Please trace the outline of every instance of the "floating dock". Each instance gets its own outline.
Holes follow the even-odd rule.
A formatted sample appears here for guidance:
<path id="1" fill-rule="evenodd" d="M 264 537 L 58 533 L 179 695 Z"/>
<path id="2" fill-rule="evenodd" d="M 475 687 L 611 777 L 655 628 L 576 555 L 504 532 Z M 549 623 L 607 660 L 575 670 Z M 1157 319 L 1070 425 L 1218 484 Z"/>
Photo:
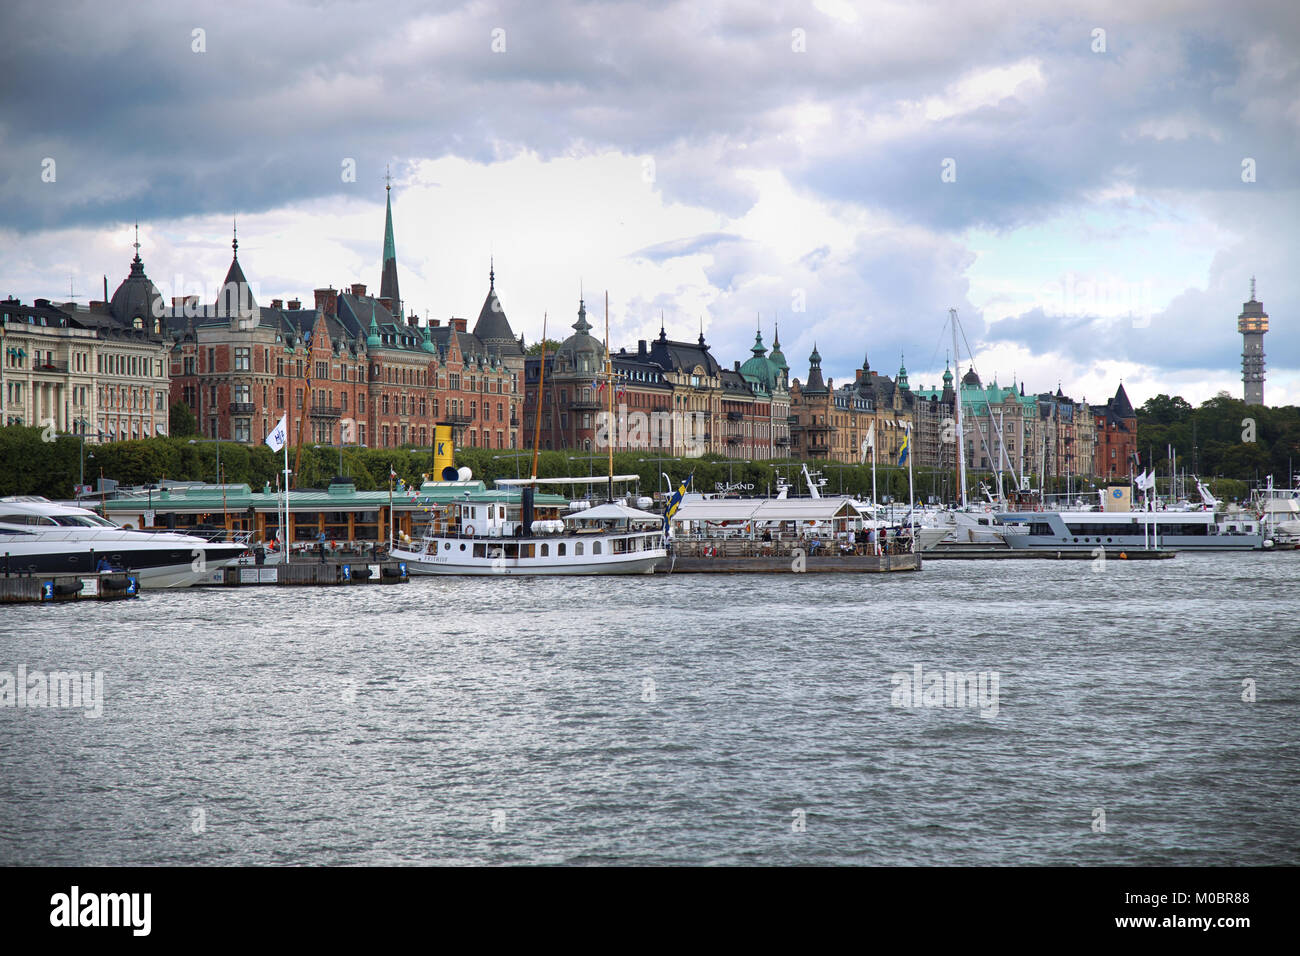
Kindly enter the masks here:
<path id="1" fill-rule="evenodd" d="M 878 555 L 869 553 L 844 552 L 831 548 L 816 549 L 787 543 L 772 544 L 744 539 L 719 539 L 675 543 L 668 557 L 656 567 L 656 573 L 676 574 L 685 573 L 884 573 L 922 570 L 922 554 L 908 552 Z"/>
<path id="2" fill-rule="evenodd" d="M 1017 549 L 988 545 L 958 544 L 939 544 L 923 553 L 927 559 L 1009 560 L 1028 559 L 1076 560 L 1095 560 L 1098 556 L 1094 553 L 1095 549 Z M 1105 560 L 1158 560 L 1175 558 L 1176 552 L 1167 550 L 1147 549 L 1123 549 L 1111 547 L 1105 549 Z"/>
<path id="3" fill-rule="evenodd" d="M 220 579 L 203 582 L 200 586 L 209 587 L 272 586 L 347 586 L 369 584 L 391 584 L 406 583 L 410 580 L 405 562 L 389 561 L 370 562 L 362 561 L 330 561 L 324 562 L 305 560 L 298 563 L 267 565 L 230 565 L 221 570 Z"/>
<path id="4" fill-rule="evenodd" d="M 8 575 L 0 578 L 0 603 L 53 603 L 88 600 L 121 600 L 137 597 L 139 592 L 138 577 L 134 574 L 123 572 L 102 572 L 76 575 L 36 575 L 26 576 Z"/>

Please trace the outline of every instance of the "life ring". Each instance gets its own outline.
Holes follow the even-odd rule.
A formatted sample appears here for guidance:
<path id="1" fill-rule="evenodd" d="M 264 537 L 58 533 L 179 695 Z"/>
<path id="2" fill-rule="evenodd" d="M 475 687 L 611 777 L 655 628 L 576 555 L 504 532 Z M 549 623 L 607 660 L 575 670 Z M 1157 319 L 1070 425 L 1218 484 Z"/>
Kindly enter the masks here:
<path id="1" fill-rule="evenodd" d="M 472 536 L 474 533 L 474 529 L 473 525 L 466 525 L 464 528 L 464 534 Z"/>

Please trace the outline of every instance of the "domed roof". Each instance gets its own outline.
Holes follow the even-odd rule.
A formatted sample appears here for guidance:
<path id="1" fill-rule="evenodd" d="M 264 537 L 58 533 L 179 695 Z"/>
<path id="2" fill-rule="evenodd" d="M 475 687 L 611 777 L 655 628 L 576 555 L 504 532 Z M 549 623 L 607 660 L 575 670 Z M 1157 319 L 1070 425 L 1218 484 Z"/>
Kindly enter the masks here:
<path id="1" fill-rule="evenodd" d="M 116 289 L 110 301 L 110 312 L 119 322 L 132 327 L 138 317 L 146 328 L 151 327 L 149 319 L 162 317 L 164 305 L 161 294 L 145 273 L 138 251 L 139 245 L 137 240 L 135 257 L 133 258 L 129 275 Z"/>
<path id="2" fill-rule="evenodd" d="M 603 343 L 590 334 L 591 327 L 586 318 L 585 302 L 580 300 L 578 319 L 573 325 L 575 333 L 564 340 L 555 352 L 555 368 L 557 372 L 567 370 L 596 373 L 603 367 L 605 349 Z"/>
<path id="3" fill-rule="evenodd" d="M 762 342 L 761 331 L 757 331 L 754 345 L 751 349 L 753 357 L 745 362 L 740 369 L 740 375 L 769 392 L 773 390 L 779 378 L 780 370 L 766 355 L 767 351 Z"/>
<path id="4" fill-rule="evenodd" d="M 962 378 L 962 384 L 966 386 L 975 386 L 977 387 L 981 385 L 981 381 L 978 375 L 971 366 L 966 374 Z"/>

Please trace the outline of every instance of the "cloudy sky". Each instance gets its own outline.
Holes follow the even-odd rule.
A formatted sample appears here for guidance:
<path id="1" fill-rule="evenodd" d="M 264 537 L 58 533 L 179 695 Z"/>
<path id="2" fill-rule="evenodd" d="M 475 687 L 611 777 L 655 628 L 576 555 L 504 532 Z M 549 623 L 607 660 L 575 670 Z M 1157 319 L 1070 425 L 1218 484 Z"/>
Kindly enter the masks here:
<path id="1" fill-rule="evenodd" d="M 955 307 L 981 375 L 1104 402 L 1122 379 L 1136 404 L 1161 391 L 1201 401 L 1222 389 L 1241 396 L 1239 314 L 1253 274 L 1273 327 L 1266 339 L 1268 404 L 1300 404 L 1300 21 L 1292 2 L 1119 0 L 1068 5 L 982 0 L 978 3 L 736 2 L 541 3 L 329 2 L 72 3 L 7 1 L 0 14 L 7 55 L 0 88 L 0 294 L 86 301 L 126 276 L 136 220 L 147 271 L 166 295 L 214 290 L 229 263 L 231 220 L 238 217 L 241 262 L 261 302 L 380 278 L 385 170 L 390 168 L 402 297 L 422 317 L 477 316 L 492 256 L 507 317 L 530 341 L 573 323 L 581 287 L 599 325 L 606 289 L 615 346 L 657 334 L 661 316 L 672 338 L 706 337 L 723 363 L 746 358 L 758 322 L 769 346 L 774 322 L 797 376 L 816 342 L 828 376 L 848 378 L 863 359 L 893 375 L 904 355 L 913 386 L 936 383 L 951 347 L 947 310 Z"/>

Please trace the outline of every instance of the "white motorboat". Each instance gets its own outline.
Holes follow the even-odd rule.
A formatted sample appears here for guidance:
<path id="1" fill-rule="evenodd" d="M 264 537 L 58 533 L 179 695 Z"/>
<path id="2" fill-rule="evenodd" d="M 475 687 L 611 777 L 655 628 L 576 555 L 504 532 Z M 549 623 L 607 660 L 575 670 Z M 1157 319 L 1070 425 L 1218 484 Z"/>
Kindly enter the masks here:
<path id="1" fill-rule="evenodd" d="M 91 574 L 106 567 L 136 573 L 140 588 L 186 587 L 209 579 L 213 572 L 236 561 L 248 548 L 245 542 L 211 541 L 192 535 L 169 532 L 154 532 L 123 529 L 85 508 L 52 502 L 40 496 L 0 497 L 0 570 L 13 574 Z"/>

